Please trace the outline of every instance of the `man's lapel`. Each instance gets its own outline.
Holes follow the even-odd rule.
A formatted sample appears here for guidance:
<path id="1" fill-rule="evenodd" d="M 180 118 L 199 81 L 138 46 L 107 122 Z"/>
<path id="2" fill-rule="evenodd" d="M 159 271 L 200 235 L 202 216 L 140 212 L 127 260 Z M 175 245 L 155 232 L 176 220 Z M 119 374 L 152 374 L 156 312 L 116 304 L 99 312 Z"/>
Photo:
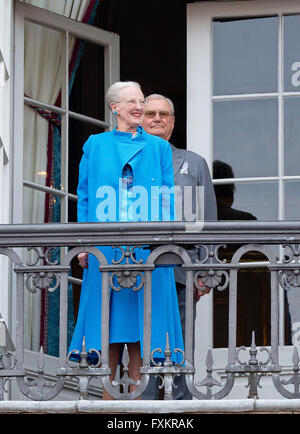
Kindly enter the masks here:
<path id="1" fill-rule="evenodd" d="M 180 155 L 180 151 L 173 145 L 170 143 L 171 148 L 172 150 L 172 154 L 173 166 L 174 176 L 177 174 L 184 161 L 184 157 Z"/>

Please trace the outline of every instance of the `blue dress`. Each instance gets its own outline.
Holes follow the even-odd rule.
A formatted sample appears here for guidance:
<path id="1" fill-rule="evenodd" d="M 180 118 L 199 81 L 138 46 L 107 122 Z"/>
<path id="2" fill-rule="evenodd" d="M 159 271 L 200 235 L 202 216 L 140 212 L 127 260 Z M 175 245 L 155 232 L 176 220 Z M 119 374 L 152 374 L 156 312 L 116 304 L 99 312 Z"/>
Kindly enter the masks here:
<path id="1" fill-rule="evenodd" d="M 133 138 L 131 133 L 124 133 L 116 130 L 89 137 L 83 148 L 84 152 L 80 164 L 78 190 L 78 222 L 174 220 L 174 204 L 172 198 L 167 205 L 163 195 L 151 194 L 153 187 L 155 192 L 158 187 L 165 186 L 171 188 L 174 184 L 171 148 L 167 142 L 155 136 L 147 134 L 142 128 L 138 128 L 137 135 Z M 173 269 L 169 267 L 155 268 L 152 274 L 152 306 L 151 351 L 155 348 L 165 349 L 167 331 L 169 335 L 171 351 L 177 348 L 184 349 Z M 84 271 L 77 322 L 69 350 L 81 350 L 83 336 L 88 350 L 92 348 L 101 350 L 101 274 L 99 270 L 99 263 L 95 256 L 89 254 L 89 266 Z M 125 342 L 123 343 L 140 342 L 142 356 L 143 340 L 143 288 L 136 293 L 130 288 L 123 288 L 118 292 L 110 289 L 110 343 Z M 99 248 L 109 263 L 120 258 L 121 249 L 105 246 Z M 133 187 L 142 186 L 148 195 L 135 208 L 135 196 Z M 136 248 L 135 253 L 136 259 L 146 261 L 150 251 Z M 181 361 L 181 355 L 172 354 L 172 361 Z M 155 353 L 155 358 L 164 357 L 162 353 Z"/>

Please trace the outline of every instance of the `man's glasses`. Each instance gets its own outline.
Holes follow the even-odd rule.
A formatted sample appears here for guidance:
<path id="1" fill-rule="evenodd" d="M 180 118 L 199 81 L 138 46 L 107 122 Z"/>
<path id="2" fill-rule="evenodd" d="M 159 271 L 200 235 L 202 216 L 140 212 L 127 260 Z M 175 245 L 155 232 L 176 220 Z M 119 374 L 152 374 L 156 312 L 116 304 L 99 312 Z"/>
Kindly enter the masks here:
<path id="1" fill-rule="evenodd" d="M 146 110 L 144 114 L 145 117 L 151 119 L 155 117 L 158 114 L 161 119 L 167 119 L 170 115 L 171 117 L 171 113 L 167 111 L 148 111 Z"/>

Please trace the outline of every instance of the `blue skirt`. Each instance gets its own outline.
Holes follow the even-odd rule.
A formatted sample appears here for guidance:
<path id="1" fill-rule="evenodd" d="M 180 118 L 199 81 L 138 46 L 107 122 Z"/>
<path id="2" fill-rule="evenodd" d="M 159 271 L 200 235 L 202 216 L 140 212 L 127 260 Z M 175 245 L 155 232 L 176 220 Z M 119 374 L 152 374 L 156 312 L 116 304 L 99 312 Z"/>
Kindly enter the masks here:
<path id="1" fill-rule="evenodd" d="M 156 348 L 161 348 L 162 353 L 156 352 L 154 358 L 164 358 L 163 354 L 166 344 L 166 335 L 168 332 L 170 345 L 172 352 L 172 360 L 179 363 L 182 359 L 182 355 L 173 353 L 175 348 L 183 349 L 183 342 L 178 304 L 173 269 L 169 267 L 155 268 L 152 274 L 152 305 L 151 328 L 151 351 Z M 88 350 L 93 348 L 101 351 L 101 308 L 102 302 L 101 291 L 102 281 L 98 261 L 93 255 L 89 255 L 89 263 L 88 268 L 84 270 L 78 315 L 74 334 L 68 351 L 77 350 L 81 351 L 83 336 Z M 143 358 L 143 304 L 143 288 L 136 292 L 129 288 L 121 288 L 120 292 L 110 289 L 110 329 L 109 343 L 121 343 L 140 342 L 141 354 Z M 107 257 L 109 247 L 99 249 L 104 250 Z M 141 254 L 146 260 L 145 250 Z"/>

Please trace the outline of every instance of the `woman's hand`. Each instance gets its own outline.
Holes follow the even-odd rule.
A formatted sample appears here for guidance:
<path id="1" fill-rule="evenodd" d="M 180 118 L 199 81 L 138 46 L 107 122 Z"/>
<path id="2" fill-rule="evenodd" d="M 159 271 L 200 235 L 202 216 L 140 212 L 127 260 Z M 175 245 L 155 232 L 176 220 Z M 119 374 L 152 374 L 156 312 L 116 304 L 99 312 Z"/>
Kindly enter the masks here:
<path id="1" fill-rule="evenodd" d="M 78 254 L 77 259 L 78 257 L 79 265 L 83 268 L 87 268 L 88 266 L 88 253 L 84 253 L 86 252 Z"/>

